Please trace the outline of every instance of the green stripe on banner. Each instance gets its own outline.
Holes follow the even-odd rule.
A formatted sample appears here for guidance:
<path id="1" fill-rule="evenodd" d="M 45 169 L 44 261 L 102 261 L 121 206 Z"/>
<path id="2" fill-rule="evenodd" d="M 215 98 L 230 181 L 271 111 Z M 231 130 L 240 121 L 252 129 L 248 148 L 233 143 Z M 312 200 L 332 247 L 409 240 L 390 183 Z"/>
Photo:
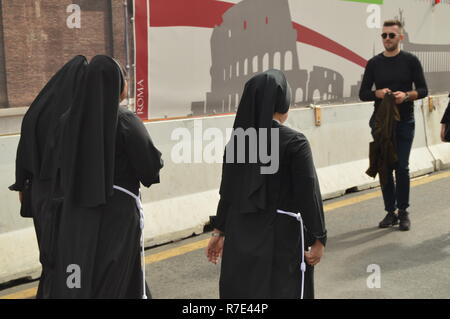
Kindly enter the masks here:
<path id="1" fill-rule="evenodd" d="M 374 4 L 378 4 L 382 5 L 383 4 L 383 0 L 342 0 L 345 1 L 357 2 L 364 3 Z"/>

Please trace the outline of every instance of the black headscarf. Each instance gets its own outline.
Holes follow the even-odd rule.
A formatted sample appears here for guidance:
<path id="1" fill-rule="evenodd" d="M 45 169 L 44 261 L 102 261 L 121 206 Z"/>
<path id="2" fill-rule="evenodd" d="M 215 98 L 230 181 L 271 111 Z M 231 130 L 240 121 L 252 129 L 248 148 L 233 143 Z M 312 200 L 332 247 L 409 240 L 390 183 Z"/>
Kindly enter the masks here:
<path id="1" fill-rule="evenodd" d="M 83 56 L 75 56 L 58 71 L 49 81 L 40 92 L 30 106 L 22 121 L 21 136 L 18 148 L 16 162 L 16 183 L 9 188 L 13 190 L 21 190 L 24 182 L 26 178 L 39 178 L 43 180 L 51 178 L 50 168 L 54 165 L 53 149 L 56 124 L 63 113 L 67 111 L 72 105 L 75 94 L 81 83 L 87 66 L 87 59 Z"/>
<path id="2" fill-rule="evenodd" d="M 266 149 L 270 151 L 271 131 L 274 112 L 283 114 L 288 112 L 291 102 L 291 94 L 289 85 L 284 74 L 278 70 L 268 70 L 253 77 L 246 83 L 238 109 L 233 127 L 232 140 L 237 128 L 241 128 L 245 130 L 252 128 L 256 129 L 259 142 L 259 129 L 267 129 L 267 142 Z M 266 209 L 267 194 L 266 193 L 266 175 L 261 174 L 261 167 L 264 166 L 259 157 L 259 148 L 261 145 L 257 148 L 258 154 L 257 159 L 257 163 L 247 163 L 242 164 L 234 163 L 226 163 L 227 151 L 231 144 L 229 142 L 225 151 L 220 192 L 221 197 L 231 202 L 239 202 L 239 210 L 242 212 L 254 212 Z M 240 183 L 244 183 L 245 194 L 237 193 L 236 183 Z M 245 149 L 246 154 L 245 158 L 248 160 L 249 146 L 246 142 Z"/>
<path id="3" fill-rule="evenodd" d="M 92 59 L 86 71 L 85 83 L 76 98 L 75 105 L 64 117 L 62 127 L 62 137 L 61 146 L 62 166 L 61 170 L 62 184 L 66 199 L 84 207 L 93 207 L 105 204 L 108 197 L 112 195 L 113 191 L 115 141 L 121 90 L 124 84 L 120 68 L 116 61 L 107 56 L 99 55 Z"/>

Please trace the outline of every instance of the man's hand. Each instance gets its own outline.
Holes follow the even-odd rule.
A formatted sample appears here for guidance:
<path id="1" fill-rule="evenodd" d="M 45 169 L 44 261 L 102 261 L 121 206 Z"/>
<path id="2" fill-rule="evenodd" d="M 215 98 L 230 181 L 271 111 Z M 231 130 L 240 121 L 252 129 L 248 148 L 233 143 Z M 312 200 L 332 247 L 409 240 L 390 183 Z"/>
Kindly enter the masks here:
<path id="1" fill-rule="evenodd" d="M 405 101 L 406 97 L 406 93 L 405 92 L 397 91 L 392 94 L 394 95 L 396 104 L 401 104 Z"/>
<path id="2" fill-rule="evenodd" d="M 19 192 L 19 198 L 21 205 L 23 202 L 23 194 L 20 190 Z"/>
<path id="3" fill-rule="evenodd" d="M 205 252 L 209 262 L 216 264 L 218 263 L 219 259 L 222 255 L 224 243 L 224 238 L 225 237 L 222 236 L 218 237 L 211 237 Z M 214 229 L 213 233 L 221 233 L 221 231 Z"/>
<path id="4" fill-rule="evenodd" d="M 320 261 L 323 255 L 325 247 L 323 245 L 319 240 L 316 240 L 316 241 L 308 252 L 305 252 L 305 256 L 306 260 L 309 265 L 313 266 L 317 265 Z"/>
<path id="5" fill-rule="evenodd" d="M 378 99 L 384 99 L 385 94 L 390 93 L 391 91 L 390 89 L 386 88 L 382 89 L 380 89 L 375 91 L 375 94 Z"/>

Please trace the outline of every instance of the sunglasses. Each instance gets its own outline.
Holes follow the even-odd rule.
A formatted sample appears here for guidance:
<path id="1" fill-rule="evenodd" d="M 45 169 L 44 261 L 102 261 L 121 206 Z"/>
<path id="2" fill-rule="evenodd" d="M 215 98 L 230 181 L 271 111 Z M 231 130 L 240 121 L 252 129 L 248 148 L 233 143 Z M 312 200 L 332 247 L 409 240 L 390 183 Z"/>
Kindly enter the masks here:
<path id="1" fill-rule="evenodd" d="M 394 39 L 397 35 L 396 33 L 382 33 L 381 35 L 383 39 L 385 39 L 389 36 L 390 39 Z"/>

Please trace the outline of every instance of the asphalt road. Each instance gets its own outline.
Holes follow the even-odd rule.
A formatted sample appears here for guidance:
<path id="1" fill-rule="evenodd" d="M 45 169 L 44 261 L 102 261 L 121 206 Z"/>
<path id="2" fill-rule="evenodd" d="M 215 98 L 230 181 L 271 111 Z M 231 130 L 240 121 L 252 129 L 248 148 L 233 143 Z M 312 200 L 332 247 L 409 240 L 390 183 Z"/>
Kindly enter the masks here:
<path id="1" fill-rule="evenodd" d="M 400 232 L 397 227 L 382 229 L 377 228 L 378 222 L 385 216 L 381 195 L 378 189 L 359 192 L 325 202 L 328 241 L 325 256 L 315 270 L 316 298 L 450 298 L 450 171 L 441 172 L 418 179 L 412 182 L 410 215 L 413 227 L 407 232 Z M 221 266 L 208 263 L 203 251 L 210 234 L 195 237 L 148 250 L 146 270 L 148 283 L 154 298 L 179 299 L 218 298 L 218 282 Z M 0 297 L 21 298 L 31 297 L 37 284 L 33 282 L 0 291 Z"/>

